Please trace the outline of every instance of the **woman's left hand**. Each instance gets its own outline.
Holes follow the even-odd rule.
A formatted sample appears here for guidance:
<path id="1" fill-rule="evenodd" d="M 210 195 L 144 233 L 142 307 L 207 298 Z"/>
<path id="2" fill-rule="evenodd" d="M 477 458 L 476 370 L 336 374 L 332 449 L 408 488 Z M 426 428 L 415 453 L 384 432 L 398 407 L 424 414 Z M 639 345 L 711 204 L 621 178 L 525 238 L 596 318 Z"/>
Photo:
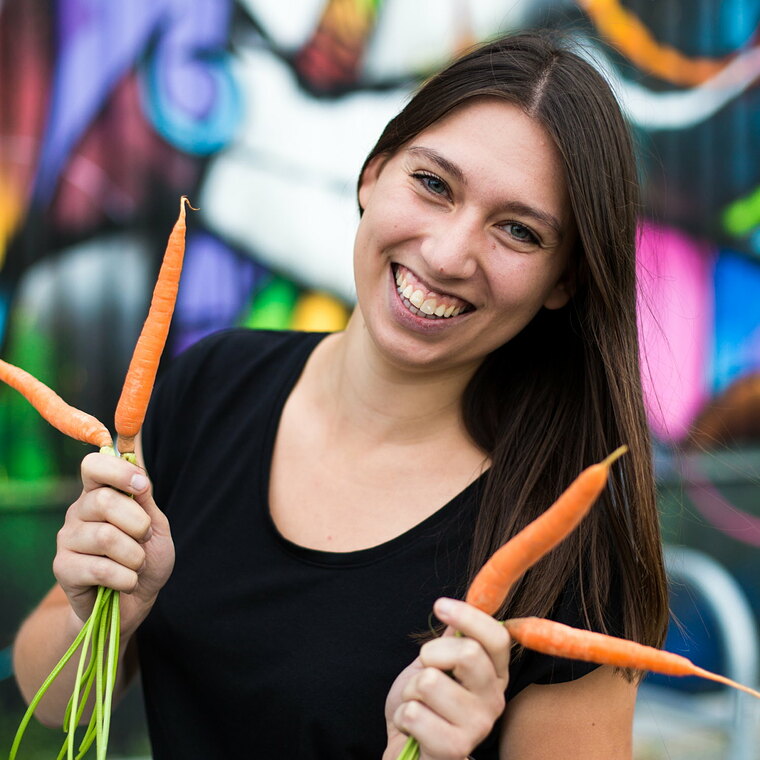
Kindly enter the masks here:
<path id="1" fill-rule="evenodd" d="M 434 608 L 436 616 L 448 626 L 443 636 L 424 644 L 417 659 L 401 673 L 392 686 L 387 699 L 385 711 L 388 734 L 388 744 L 383 760 L 396 760 L 408 734 L 414 736 L 420 744 L 420 760 L 463 760 L 485 739 L 504 709 L 511 640 L 504 626 L 488 615 L 467 603 L 451 599 L 438 599 Z"/>

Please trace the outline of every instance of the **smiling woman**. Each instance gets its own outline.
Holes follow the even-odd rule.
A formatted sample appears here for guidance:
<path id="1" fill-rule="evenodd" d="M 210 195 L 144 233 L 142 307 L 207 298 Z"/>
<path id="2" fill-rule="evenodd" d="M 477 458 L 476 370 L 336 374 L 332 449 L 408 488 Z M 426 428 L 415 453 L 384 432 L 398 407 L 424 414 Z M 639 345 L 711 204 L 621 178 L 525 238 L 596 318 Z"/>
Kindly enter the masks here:
<path id="1" fill-rule="evenodd" d="M 385 130 L 363 166 L 357 189 L 361 215 L 353 253 L 358 304 L 344 332 L 330 335 L 229 330 L 205 339 L 174 362 L 158 384 L 143 430 L 144 460 L 153 488 L 126 461 L 92 455 L 83 462 L 83 490 L 59 535 L 55 588 L 25 624 L 15 645 L 18 677 L 29 694 L 81 623 L 83 600 L 95 583 L 119 589 L 131 600 L 122 619 L 121 692 L 140 669 L 155 760 L 173 757 L 277 757 L 394 760 L 411 734 L 419 743 L 422 760 L 629 758 L 636 679 L 628 674 L 515 649 L 498 621 L 461 600 L 470 580 L 492 552 L 548 507 L 581 470 L 625 442 L 632 453 L 615 467 L 610 486 L 578 530 L 519 580 L 496 617 L 546 617 L 658 646 L 666 628 L 666 596 L 649 448 L 639 376 L 635 293 L 636 175 L 629 136 L 614 97 L 596 70 L 548 33 L 508 36 L 472 51 L 426 83 Z M 42 718 L 59 722 L 67 693 L 64 673 L 60 692 L 47 695 Z M 445 635 L 429 630 L 432 608 Z"/>

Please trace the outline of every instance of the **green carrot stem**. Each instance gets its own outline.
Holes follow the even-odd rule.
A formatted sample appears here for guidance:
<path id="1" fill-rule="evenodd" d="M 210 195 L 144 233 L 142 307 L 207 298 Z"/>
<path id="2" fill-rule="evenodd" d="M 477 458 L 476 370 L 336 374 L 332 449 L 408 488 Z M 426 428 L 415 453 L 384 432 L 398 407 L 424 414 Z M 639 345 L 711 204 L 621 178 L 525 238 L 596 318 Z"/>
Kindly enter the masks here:
<path id="1" fill-rule="evenodd" d="M 82 677 L 85 684 L 83 696 L 79 700 L 80 704 L 74 725 L 79 725 L 95 678 L 95 660 L 93 648 L 89 648 L 89 659 L 85 670 Z M 73 702 L 73 693 L 68 702 L 63 721 L 63 729 L 65 733 L 68 733 Z M 93 625 L 97 630 L 102 613 L 103 605 L 94 606 L 90 616 L 94 618 Z"/>
<path id="2" fill-rule="evenodd" d="M 108 649 L 108 655 L 106 671 L 105 702 L 103 707 L 104 719 L 101 738 L 102 742 L 102 757 L 98 757 L 98 760 L 105 760 L 110 728 L 111 710 L 113 693 L 115 685 L 118 662 L 118 653 L 120 637 L 120 616 L 119 593 L 114 590 L 111 601 L 111 608 L 110 631 Z"/>
<path id="3" fill-rule="evenodd" d="M 97 727 L 96 733 L 97 757 L 100 758 L 100 748 L 101 744 L 100 740 L 103 724 L 103 701 L 104 679 L 104 671 L 103 662 L 104 658 L 106 630 L 110 621 L 111 594 L 109 594 L 98 631 L 97 643 L 96 660 L 97 673 L 96 678 L 96 690 L 95 707 Z"/>
<path id="4" fill-rule="evenodd" d="M 418 742 L 414 737 L 410 736 L 404 746 L 397 760 L 418 760 L 420 754 L 420 750 Z"/>
<path id="5" fill-rule="evenodd" d="M 9 760 L 15 760 L 18 749 L 26 728 L 36 708 L 49 687 L 77 650 L 85 637 L 87 630 L 87 625 L 85 624 L 67 651 L 62 657 L 42 684 L 29 705 L 26 712 L 23 717 L 16 734 L 9 755 Z"/>
<path id="6" fill-rule="evenodd" d="M 100 609 L 105 591 L 104 587 L 99 587 L 92 613 L 85 624 L 86 632 L 83 642 L 83 647 L 78 666 L 72 697 L 71 709 L 69 725 L 68 748 L 67 747 L 68 760 L 73 760 L 74 738 L 76 727 L 76 718 L 79 713 L 77 709 L 81 687 L 84 662 L 86 658 L 95 624 L 100 618 Z"/>

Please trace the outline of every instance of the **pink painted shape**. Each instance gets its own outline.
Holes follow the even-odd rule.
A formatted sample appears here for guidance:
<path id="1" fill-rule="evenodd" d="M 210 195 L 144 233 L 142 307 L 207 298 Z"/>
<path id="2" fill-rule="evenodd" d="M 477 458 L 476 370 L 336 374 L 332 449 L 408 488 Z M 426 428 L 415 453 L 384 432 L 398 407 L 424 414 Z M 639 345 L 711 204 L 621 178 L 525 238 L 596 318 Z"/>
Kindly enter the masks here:
<path id="1" fill-rule="evenodd" d="M 637 258 L 639 328 L 641 336 L 642 372 L 644 395 L 650 426 L 657 437 L 666 442 L 677 442 L 686 435 L 694 418 L 708 397 L 708 360 L 714 329 L 713 269 L 714 255 L 709 247 L 695 242 L 679 232 L 645 223 L 640 228 Z"/>

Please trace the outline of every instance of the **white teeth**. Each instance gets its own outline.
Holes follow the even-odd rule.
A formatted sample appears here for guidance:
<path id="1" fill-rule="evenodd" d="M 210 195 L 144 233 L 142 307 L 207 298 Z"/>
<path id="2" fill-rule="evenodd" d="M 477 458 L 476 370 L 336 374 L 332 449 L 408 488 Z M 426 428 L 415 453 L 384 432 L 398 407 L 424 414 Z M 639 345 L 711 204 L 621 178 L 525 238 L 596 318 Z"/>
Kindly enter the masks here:
<path id="1" fill-rule="evenodd" d="M 425 298 L 426 293 L 420 288 L 415 289 L 413 284 L 408 283 L 406 272 L 399 268 L 395 274 L 397 290 L 405 305 L 413 314 L 433 318 L 448 318 L 457 316 L 466 309 L 462 306 L 439 304 L 436 298 Z"/>
<path id="2" fill-rule="evenodd" d="M 424 294 L 422 290 L 417 289 L 413 291 L 413 292 L 409 298 L 410 302 L 415 306 L 419 308 L 422 304 L 424 300 Z"/>

